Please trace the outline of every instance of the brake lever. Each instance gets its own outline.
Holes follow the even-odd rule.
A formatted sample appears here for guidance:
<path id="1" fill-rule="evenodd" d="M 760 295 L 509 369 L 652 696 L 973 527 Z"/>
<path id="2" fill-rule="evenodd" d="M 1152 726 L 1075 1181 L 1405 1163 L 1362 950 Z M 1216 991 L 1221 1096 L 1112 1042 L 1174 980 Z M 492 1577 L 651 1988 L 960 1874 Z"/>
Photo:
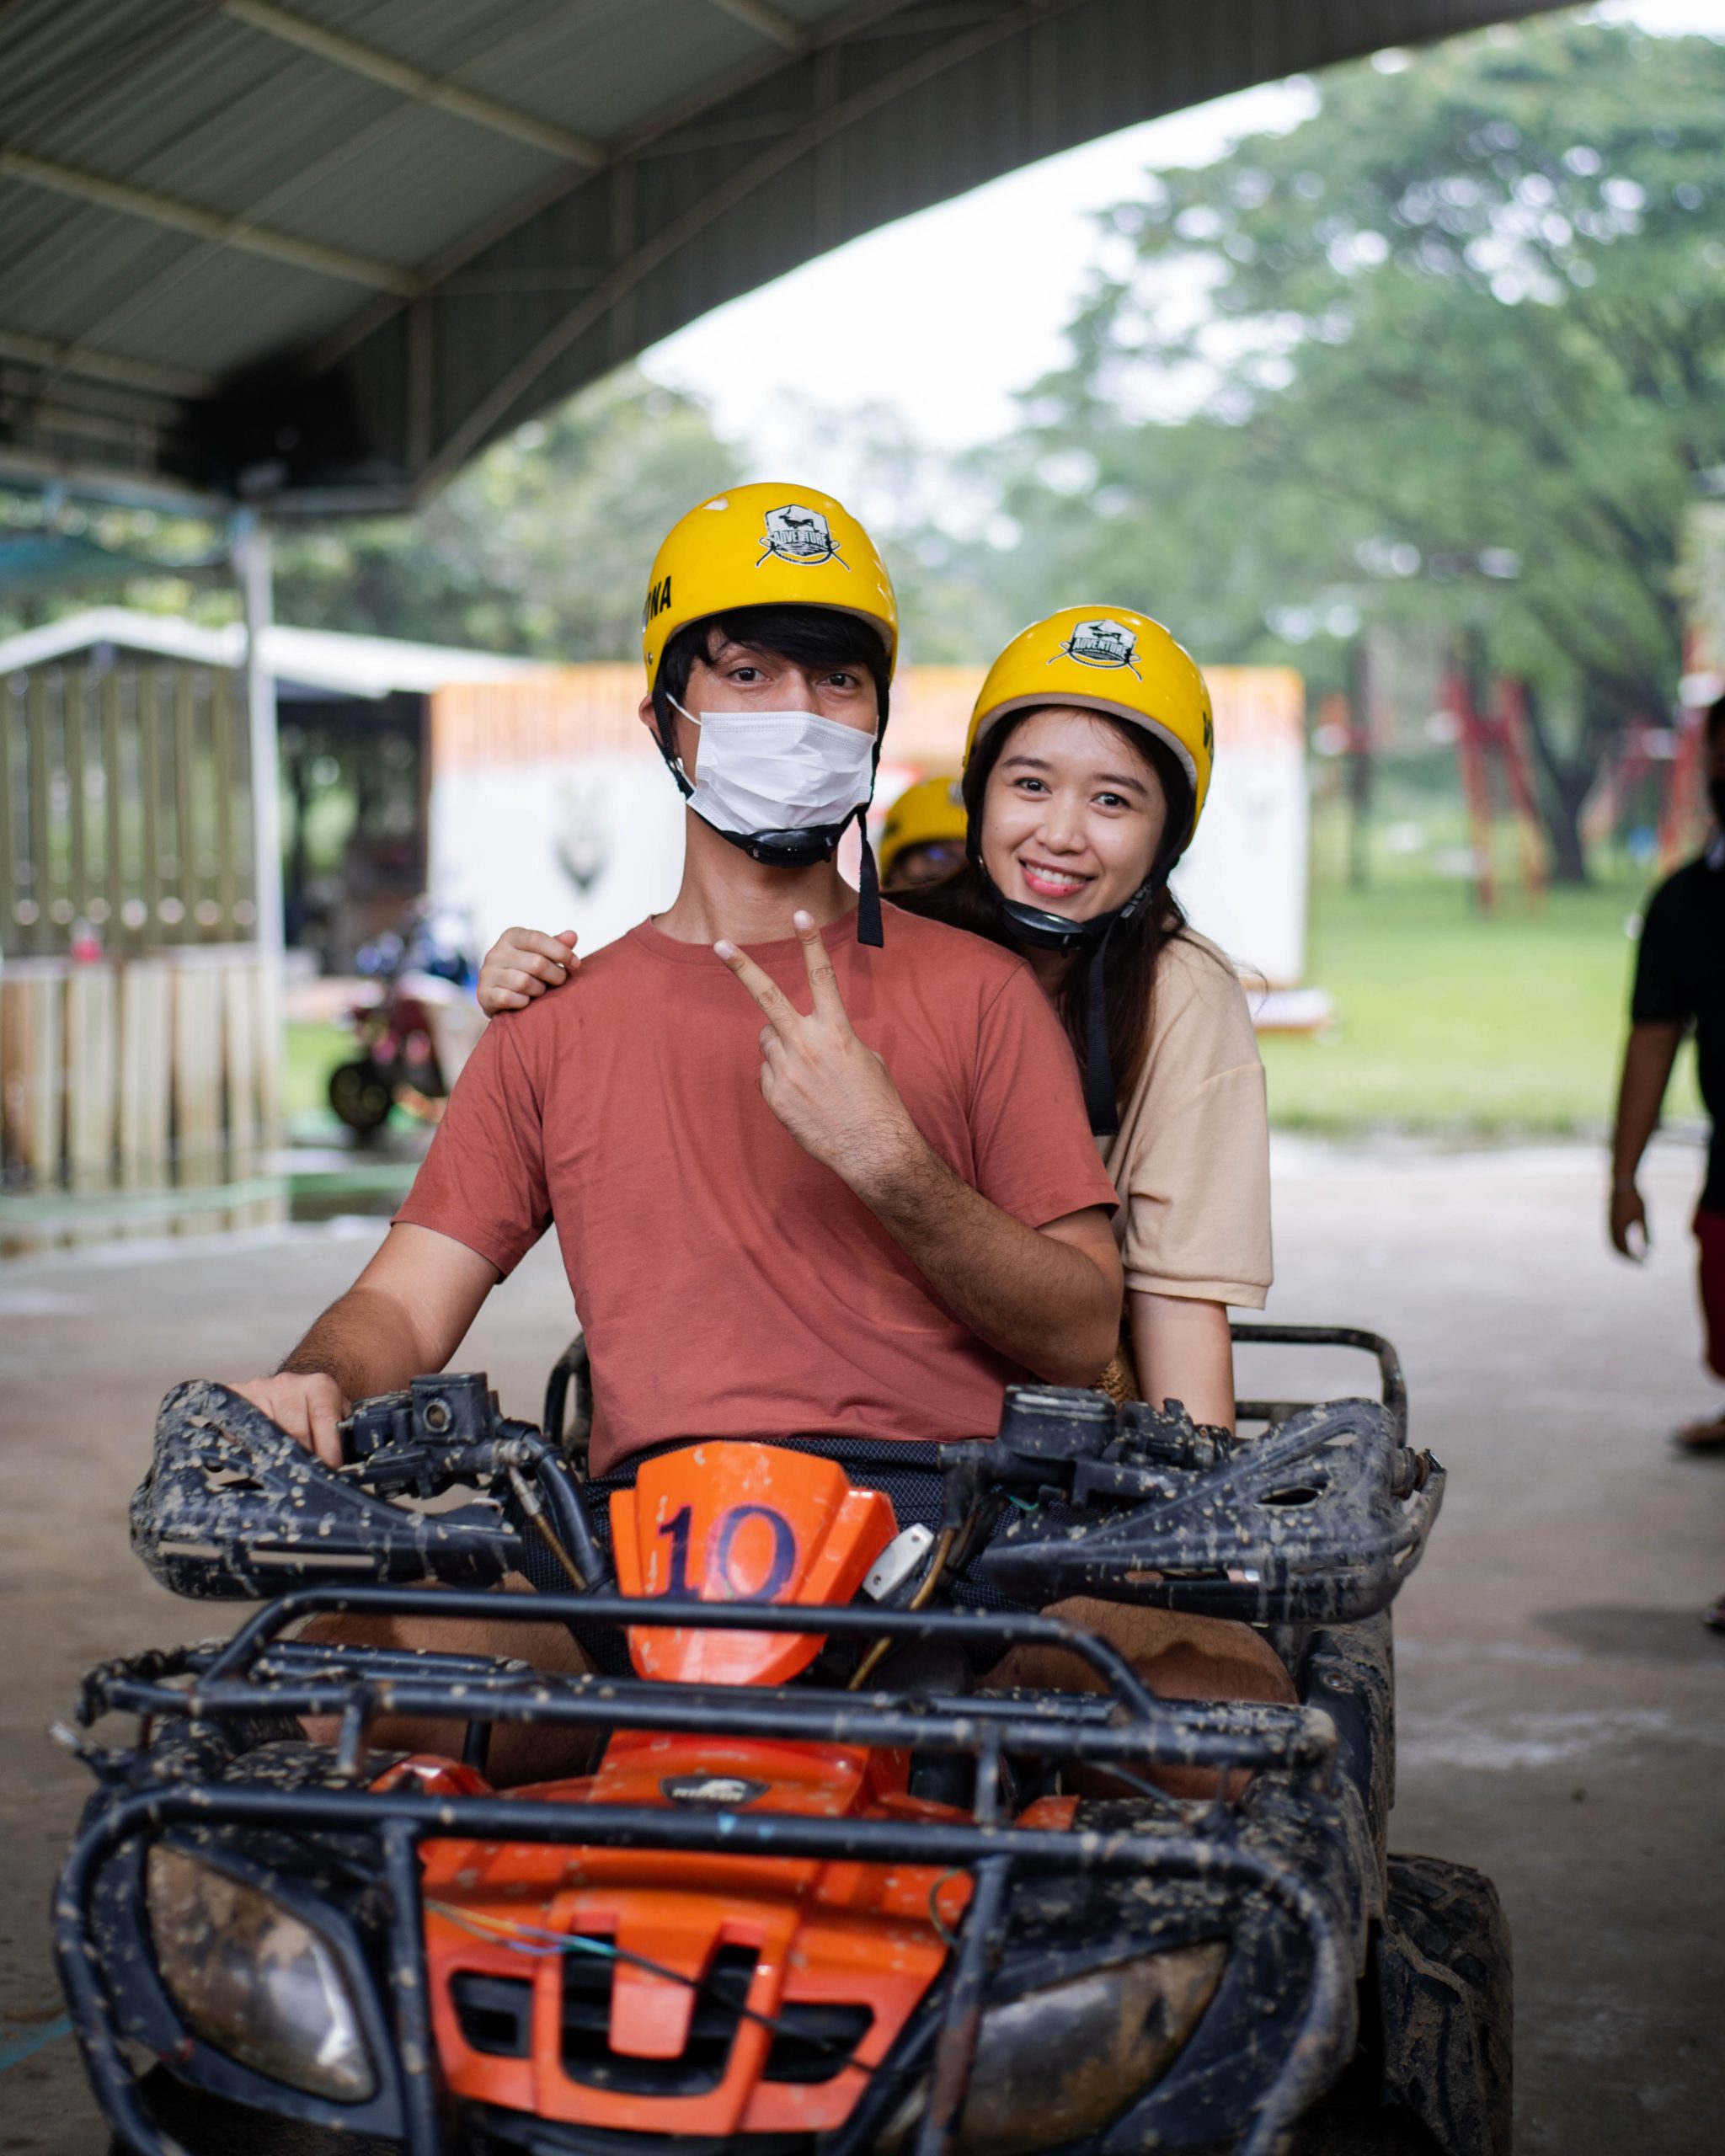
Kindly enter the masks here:
<path id="1" fill-rule="evenodd" d="M 411 1494 L 430 1499 L 480 1466 L 473 1449 L 495 1438 L 499 1427 L 499 1401 L 482 1372 L 416 1375 L 406 1388 L 362 1399 L 337 1428 L 343 1449 L 343 1470 L 382 1495 Z"/>

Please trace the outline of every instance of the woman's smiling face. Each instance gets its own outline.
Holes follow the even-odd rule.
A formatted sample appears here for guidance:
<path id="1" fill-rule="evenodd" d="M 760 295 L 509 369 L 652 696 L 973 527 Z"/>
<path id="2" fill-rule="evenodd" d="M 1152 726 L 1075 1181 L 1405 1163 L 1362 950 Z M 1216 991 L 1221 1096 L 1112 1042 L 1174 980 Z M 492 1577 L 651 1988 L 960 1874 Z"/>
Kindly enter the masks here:
<path id="1" fill-rule="evenodd" d="M 1151 760 L 1114 724 L 1080 707 L 1053 707 L 1035 711 L 1015 728 L 989 776 L 983 801 L 982 853 L 989 876 L 1005 899 L 1080 921 L 1124 905 L 1149 874 L 1167 825 L 1168 802 Z"/>

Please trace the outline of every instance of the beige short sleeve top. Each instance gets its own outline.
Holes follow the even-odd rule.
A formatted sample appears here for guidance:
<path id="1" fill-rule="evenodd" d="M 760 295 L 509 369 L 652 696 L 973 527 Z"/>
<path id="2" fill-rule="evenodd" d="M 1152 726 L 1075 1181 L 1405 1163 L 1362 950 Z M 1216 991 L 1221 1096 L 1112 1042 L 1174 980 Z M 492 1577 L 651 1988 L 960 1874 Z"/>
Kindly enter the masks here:
<path id="1" fill-rule="evenodd" d="M 1097 1141 L 1103 1162 L 1122 1199 L 1114 1223 L 1129 1289 L 1262 1309 L 1273 1277 L 1265 1079 L 1244 992 L 1230 962 L 1218 947 L 1188 929 L 1166 943 L 1159 958 L 1153 993 L 1151 1038 L 1143 1068 L 1131 1097 L 1123 1103 L 1119 1134 Z"/>

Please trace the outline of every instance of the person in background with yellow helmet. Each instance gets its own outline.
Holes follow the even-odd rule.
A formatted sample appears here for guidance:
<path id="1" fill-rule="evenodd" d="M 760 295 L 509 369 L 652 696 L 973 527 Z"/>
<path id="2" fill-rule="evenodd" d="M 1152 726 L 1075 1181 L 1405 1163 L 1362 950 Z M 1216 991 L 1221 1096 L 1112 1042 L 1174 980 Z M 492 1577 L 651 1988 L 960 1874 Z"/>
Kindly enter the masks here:
<path id="1" fill-rule="evenodd" d="M 966 851 L 967 819 L 960 776 L 953 772 L 930 776 L 910 786 L 895 800 L 886 814 L 878 852 L 881 888 L 889 894 L 943 881 L 963 866 Z"/>

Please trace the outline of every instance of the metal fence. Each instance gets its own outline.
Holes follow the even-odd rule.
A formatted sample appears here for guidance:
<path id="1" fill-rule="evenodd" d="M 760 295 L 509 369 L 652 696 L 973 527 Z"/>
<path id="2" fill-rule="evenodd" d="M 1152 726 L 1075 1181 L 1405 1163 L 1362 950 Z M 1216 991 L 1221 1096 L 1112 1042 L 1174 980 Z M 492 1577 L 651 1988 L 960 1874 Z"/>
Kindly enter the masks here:
<path id="1" fill-rule="evenodd" d="M 166 662 L 159 664 L 49 665 L 13 674 L 0 683 L 4 740 L 0 759 L 0 947 L 7 957 L 71 955 L 75 945 L 123 957 L 188 945 L 247 942 L 255 932 L 248 737 L 241 683 L 225 670 Z"/>
<path id="2" fill-rule="evenodd" d="M 0 1158 L 8 1184 L 168 1180 L 220 1155 L 242 1161 L 275 1136 L 280 1117 L 271 986 L 255 937 L 249 760 L 243 683 L 231 672 L 182 664 L 90 664 L 29 669 L 0 680 Z"/>

